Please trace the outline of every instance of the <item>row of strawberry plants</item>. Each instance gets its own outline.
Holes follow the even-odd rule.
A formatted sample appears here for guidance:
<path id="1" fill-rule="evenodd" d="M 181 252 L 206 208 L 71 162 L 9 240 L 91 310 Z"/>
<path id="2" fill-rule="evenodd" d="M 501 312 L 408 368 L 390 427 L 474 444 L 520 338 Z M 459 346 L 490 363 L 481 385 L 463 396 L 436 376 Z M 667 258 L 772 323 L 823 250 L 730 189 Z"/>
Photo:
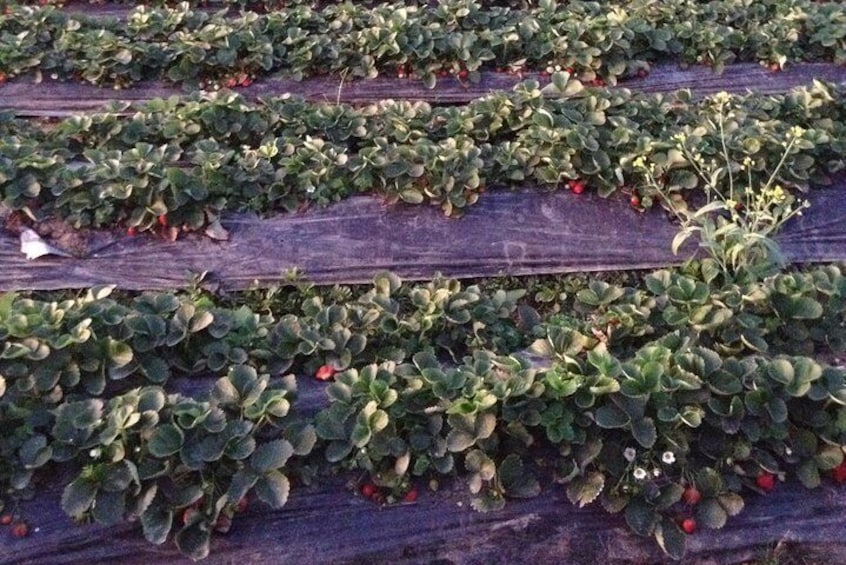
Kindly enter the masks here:
<path id="1" fill-rule="evenodd" d="M 549 188 L 586 183 L 604 197 L 620 189 L 639 193 L 639 205 L 648 206 L 654 196 L 636 165 L 641 158 L 656 164 L 655 174 L 668 192 L 682 195 L 701 185 L 692 154 L 711 161 L 721 155 L 724 137 L 731 154 L 728 166 L 716 169 L 714 181 L 723 184 L 746 161 L 755 181 L 772 175 L 781 159 L 786 133 L 797 126 L 801 132 L 778 172 L 779 183 L 803 188 L 845 168 L 846 114 L 842 87 L 817 83 L 782 96 L 692 99 L 686 91 L 667 96 L 633 94 L 623 89 L 585 89 L 565 73 L 556 73 L 551 84 L 541 89 L 535 81 L 524 81 L 513 92 L 492 94 L 460 107 L 432 107 L 424 103 L 387 101 L 362 107 L 305 101 L 289 95 L 254 106 L 232 93 L 150 102 L 128 118 L 114 111 L 70 118 L 44 125 L 6 116 L 0 123 L 0 187 L 5 205 L 42 217 L 55 214 L 78 226 L 125 225 L 134 229 L 150 229 L 165 214 L 170 224 L 196 230 L 225 209 L 293 210 L 309 203 L 325 204 L 356 193 L 377 193 L 389 202 L 430 203 L 453 215 L 475 202 L 488 185 L 508 186 L 534 184 Z M 687 153 L 677 150 L 679 136 L 685 139 Z"/>
<path id="2" fill-rule="evenodd" d="M 410 285 L 389 274 L 378 275 L 370 288 L 265 292 L 254 307 L 217 305 L 211 297 L 199 292 L 144 294 L 132 300 L 111 298 L 107 288 L 95 288 L 82 297 L 50 302 L 7 293 L 0 298 L 0 412 L 4 433 L 0 439 L 0 483 L 13 497 L 30 495 L 49 468 L 59 464 L 72 473 L 61 500 L 68 514 L 110 525 L 126 518 L 140 519 L 146 538 L 160 545 L 172 535 L 181 550 L 195 559 L 207 556 L 213 531 L 226 531 L 237 508 L 250 491 L 275 508 L 287 502 L 291 475 L 308 484 L 327 466 L 368 471 L 367 492 L 403 495 L 420 476 L 465 474 L 478 510 L 498 509 L 507 497 L 533 496 L 541 489 L 528 460 L 545 457 L 574 504 L 585 505 L 597 499 L 611 512 L 623 512 L 634 532 L 653 537 L 674 558 L 683 555 L 685 534 L 699 526 L 717 528 L 742 509 L 745 491 L 768 492 L 790 472 L 812 488 L 830 471 L 842 481 L 846 423 L 846 371 L 814 362 L 812 354 L 846 349 L 846 276 L 834 265 L 738 284 L 721 277 L 706 260 L 679 271 L 657 271 L 633 287 L 592 280 L 559 294 L 539 313 L 525 297 L 527 289 L 506 290 L 442 280 Z M 310 419 L 293 409 L 296 378 L 286 372 L 313 374 L 327 382 L 328 405 Z M 211 391 L 173 393 L 173 376 L 218 375 Z M 530 362 L 526 354 L 548 358 L 548 363 Z"/>
<path id="3" fill-rule="evenodd" d="M 801 132 L 785 156 L 777 180 L 786 186 L 806 189 L 811 182 L 825 183 L 828 175 L 846 168 L 846 91 L 841 87 L 817 83 L 780 96 L 714 97 L 696 101 L 684 90 L 668 96 L 635 94 L 623 89 L 586 89 L 566 73 L 556 73 L 543 89 L 536 81 L 524 81 L 511 92 L 496 92 L 463 106 L 433 107 L 425 103 L 387 101 L 364 106 L 307 102 L 291 95 L 251 105 L 233 92 L 154 101 L 140 107 L 118 106 L 107 112 L 66 118 L 56 123 L 37 123 L 0 114 L 0 192 L 6 206 L 42 217 L 55 214 L 78 226 L 124 225 L 138 231 L 154 227 L 163 215 L 171 225 L 197 229 L 226 209 L 293 210 L 310 203 L 325 204 L 356 193 L 376 193 L 390 202 L 429 203 L 455 215 L 476 201 L 487 185 L 510 186 L 533 184 L 554 189 L 566 185 L 580 192 L 587 185 L 604 197 L 618 190 L 637 192 L 639 206 L 649 206 L 655 195 L 637 164 L 641 159 L 655 163 L 654 175 L 668 192 L 683 196 L 703 183 L 697 174 L 698 160 L 713 162 L 727 146 L 729 161 L 715 171 L 712 182 L 725 185 L 731 173 L 745 167 L 753 174 L 751 190 L 775 171 L 783 156 L 783 141 L 789 131 Z M 680 137 L 686 141 L 684 152 L 677 147 Z"/>
<path id="4" fill-rule="evenodd" d="M 555 1 L 545 0 L 525 9 L 483 5 L 472 0 L 448 0 L 434 7 L 389 3 L 371 6 L 348 3 L 332 4 L 319 10 L 298 3 L 267 14 L 245 13 L 237 17 L 191 10 L 187 3 L 175 8 L 137 8 L 123 21 L 74 16 L 53 9 L 9 6 L 0 17 L 0 72 L 4 78 L 34 71 L 65 80 L 71 79 L 118 86 L 156 78 L 189 84 L 248 84 L 254 76 L 275 73 L 297 78 L 328 73 L 341 74 L 346 78 L 373 77 L 386 72 L 416 76 L 432 87 L 440 76 L 451 73 L 476 82 L 480 68 L 519 70 L 572 69 L 581 79 L 615 83 L 618 78 L 646 71 L 652 62 L 668 57 L 692 64 L 724 65 L 736 60 L 759 61 L 779 67 L 787 62 L 815 60 L 846 62 L 846 8 L 840 2 L 820 3 L 809 0 L 772 0 L 747 4 L 729 0 L 706 2 L 657 2 L 646 0 L 617 4 L 571 1 L 562 10 Z"/>

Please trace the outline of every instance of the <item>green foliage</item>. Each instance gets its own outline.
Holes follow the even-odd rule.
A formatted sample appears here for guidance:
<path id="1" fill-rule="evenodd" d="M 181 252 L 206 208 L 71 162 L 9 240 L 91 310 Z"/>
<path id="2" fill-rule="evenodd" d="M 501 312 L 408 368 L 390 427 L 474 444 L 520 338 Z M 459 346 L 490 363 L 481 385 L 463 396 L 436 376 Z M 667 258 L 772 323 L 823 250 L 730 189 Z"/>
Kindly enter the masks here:
<path id="1" fill-rule="evenodd" d="M 808 0 L 743 5 L 730 0 L 696 3 L 638 1 L 597 4 L 575 0 L 567 3 L 567 10 L 557 10 L 555 2 L 479 2 L 472 0 L 442 2 L 432 9 L 424 2 L 321 3 L 240 0 L 223 4 L 241 7 L 240 13 L 193 10 L 190 3 L 157 2 L 133 8 L 125 23 L 63 13 L 50 6 L 29 7 L 13 4 L 0 17 L 4 40 L 0 45 L 0 62 L 11 77 L 34 70 L 50 77 L 124 86 L 141 80 L 158 79 L 210 87 L 248 85 L 254 76 L 281 73 L 294 78 L 332 73 L 354 78 L 371 78 L 387 72 L 416 77 L 431 87 L 443 75 L 456 75 L 464 80 L 478 81 L 480 69 L 552 71 L 568 69 L 585 82 L 600 78 L 608 84 L 647 68 L 651 62 L 669 57 L 679 58 L 686 64 L 709 64 L 718 69 L 740 59 L 784 66 L 788 62 L 825 59 L 840 63 L 846 58 L 842 31 L 846 16 L 841 3 L 819 3 Z M 802 33 L 797 33 L 796 22 L 802 21 Z"/>
<path id="2" fill-rule="evenodd" d="M 577 178 L 605 197 L 617 191 L 638 191 L 645 206 L 664 193 L 679 214 L 686 213 L 685 202 L 700 187 L 745 205 L 747 213 L 725 206 L 725 223 L 702 210 L 695 219 L 709 221 L 708 232 L 721 239 L 725 264 L 732 264 L 754 247 L 768 257 L 767 239 L 749 241 L 765 229 L 772 231 L 792 214 L 787 188 L 776 196 L 776 185 L 805 189 L 812 184 L 825 184 L 830 174 L 843 169 L 844 88 L 818 83 L 775 97 L 752 96 L 694 101 L 686 91 L 659 96 L 604 89 L 559 93 L 528 79 L 510 92 L 495 92 L 462 106 L 431 106 L 425 103 L 385 101 L 364 106 L 309 101 L 289 95 L 255 104 L 230 92 L 152 101 L 145 105 L 116 104 L 107 111 L 45 124 L 10 117 L 0 121 L 0 193 L 6 205 L 36 217 L 59 216 L 75 226 L 126 226 L 141 231 L 159 228 L 158 217 L 166 215 L 169 227 L 190 231 L 218 225 L 222 210 L 292 211 L 311 204 L 324 205 L 358 193 L 375 193 L 390 201 L 433 205 L 455 216 L 476 202 L 488 186 L 521 186 L 529 183 L 556 189 Z M 599 289 L 584 289 L 580 300 L 590 307 L 610 298 Z M 734 190 L 731 173 L 745 168 L 747 188 Z M 695 159 L 724 154 L 725 164 L 704 166 Z M 805 131 L 785 148 L 779 141 L 800 125 Z M 652 182 L 644 182 L 642 163 L 653 163 Z M 552 78 L 581 85 L 563 71 Z M 720 127 L 729 112 L 736 127 Z M 737 217 L 751 219 L 747 224 L 736 224 Z M 683 151 L 675 147 L 684 138 Z"/>
<path id="3" fill-rule="evenodd" d="M 79 470 L 65 487 L 61 505 L 68 514 L 106 524 L 138 518 L 148 541 L 159 544 L 172 537 L 182 552 L 196 560 L 208 555 L 213 532 L 228 523 L 239 501 L 250 495 L 277 509 L 288 501 L 292 475 L 308 482 L 321 465 L 309 455 L 321 455 L 330 468 L 364 470 L 379 487 L 402 493 L 416 476 L 464 474 L 475 510 L 500 509 L 507 499 L 533 496 L 541 491 L 540 468 L 553 469 L 574 505 L 600 504 L 610 512 L 621 513 L 635 533 L 653 538 L 674 559 L 684 555 L 684 535 L 673 518 L 685 511 L 702 527 L 721 528 L 742 509 L 748 490 L 760 492 L 759 475 L 794 476 L 811 488 L 843 464 L 846 441 L 846 370 L 815 361 L 818 353 L 843 351 L 846 278 L 836 265 L 789 271 L 761 279 L 735 281 L 713 276 L 704 261 L 679 270 L 657 270 L 630 286 L 600 280 L 566 282 L 567 313 L 535 311 L 527 302 L 541 291 L 536 287 L 513 290 L 441 279 L 410 285 L 385 272 L 366 288 L 269 290 L 261 300 L 250 294 L 260 313 L 242 305 L 218 305 L 201 293 L 146 293 L 131 299 L 111 297 L 109 288 L 95 288 L 76 298 L 52 301 L 8 293 L 0 296 L 0 374 L 3 378 L 0 412 L 4 433 L 0 441 L 0 482 L 14 496 L 27 496 L 35 476 L 63 463 Z M 296 374 L 313 374 L 325 364 L 339 371 L 326 386 L 327 405 L 310 419 L 296 414 Z M 216 375 L 213 385 L 193 396 L 173 390 L 174 378 L 197 374 Z M 695 484 L 702 500 L 685 510 L 683 492 Z"/>

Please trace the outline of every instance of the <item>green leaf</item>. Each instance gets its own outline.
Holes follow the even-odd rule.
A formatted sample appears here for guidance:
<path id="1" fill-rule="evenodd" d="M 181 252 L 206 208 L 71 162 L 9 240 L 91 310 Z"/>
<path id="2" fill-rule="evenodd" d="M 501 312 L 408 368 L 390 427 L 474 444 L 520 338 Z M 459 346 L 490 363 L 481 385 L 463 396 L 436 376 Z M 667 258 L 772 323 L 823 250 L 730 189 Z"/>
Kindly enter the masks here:
<path id="1" fill-rule="evenodd" d="M 518 498 L 528 498 L 536 496 L 540 493 L 540 484 L 531 472 L 525 469 L 523 462 L 517 454 L 509 454 L 500 464 L 497 470 L 499 479 L 502 484 L 504 493 L 508 496 Z"/>
<path id="2" fill-rule="evenodd" d="M 286 476 L 278 471 L 270 471 L 259 478 L 255 485 L 255 491 L 258 497 L 272 508 L 277 509 L 283 507 L 287 501 L 290 489 L 290 484 Z"/>
<path id="3" fill-rule="evenodd" d="M 680 560 L 684 557 L 686 550 L 686 536 L 674 521 L 665 517 L 656 526 L 654 532 L 654 536 L 658 544 L 665 553 L 673 559 Z"/>
<path id="4" fill-rule="evenodd" d="M 483 513 L 498 511 L 505 507 L 505 499 L 500 494 L 495 491 L 489 491 L 480 497 L 476 497 L 471 500 L 471 507 L 478 512 Z"/>
<path id="5" fill-rule="evenodd" d="M 353 444 L 347 441 L 337 440 L 331 442 L 327 445 L 325 455 L 328 462 L 335 463 L 341 461 L 350 454 L 353 448 Z"/>
<path id="6" fill-rule="evenodd" d="M 787 385 L 793 382 L 794 376 L 794 369 L 791 363 L 786 359 L 773 359 L 767 368 L 767 373 L 771 379 L 782 384 Z"/>
<path id="7" fill-rule="evenodd" d="M 120 368 L 130 363 L 133 359 L 133 352 L 130 346 L 126 343 L 109 339 L 108 344 L 109 368 Z"/>
<path id="8" fill-rule="evenodd" d="M 714 468 L 706 467 L 699 470 L 696 475 L 695 483 L 704 496 L 716 495 L 723 490 L 723 482 L 719 473 Z"/>
<path id="9" fill-rule="evenodd" d="M 248 468 L 244 467 L 233 474 L 228 490 L 226 494 L 230 501 L 238 501 L 242 499 L 255 484 L 260 476 Z"/>
<path id="10" fill-rule="evenodd" d="M 450 452 L 464 452 L 475 444 L 476 438 L 473 434 L 465 431 L 453 429 L 447 435 L 447 447 Z"/>
<path id="11" fill-rule="evenodd" d="M 211 529 L 203 521 L 199 521 L 182 528 L 176 535 L 174 540 L 180 551 L 194 561 L 205 559 L 209 553 L 210 547 Z"/>
<path id="12" fill-rule="evenodd" d="M 171 377 L 171 369 L 169 364 L 163 359 L 156 357 L 147 357 L 138 360 L 141 366 L 142 372 L 149 381 L 156 384 L 160 384 L 165 382 Z"/>
<path id="13" fill-rule="evenodd" d="M 165 458 L 179 452 L 183 444 L 184 439 L 184 435 L 181 429 L 173 424 L 162 424 L 157 427 L 152 434 L 148 443 L 148 448 L 151 454 L 155 457 Z"/>
<path id="14" fill-rule="evenodd" d="M 52 455 L 52 448 L 47 445 L 47 438 L 41 434 L 36 434 L 28 437 L 19 450 L 19 457 L 21 461 L 26 469 L 36 469 L 46 464 L 50 459 Z"/>
<path id="15" fill-rule="evenodd" d="M 696 518 L 698 523 L 705 527 L 713 529 L 721 529 L 725 524 L 729 515 L 716 498 L 705 498 L 696 506 Z"/>
<path id="16" fill-rule="evenodd" d="M 628 414 L 613 404 L 608 404 L 597 409 L 594 416 L 595 421 L 598 426 L 602 428 L 609 429 L 623 428 L 630 423 L 630 418 Z"/>
<path id="17" fill-rule="evenodd" d="M 652 502 L 657 509 L 662 510 L 669 508 L 674 504 L 680 501 L 685 489 L 679 483 L 672 482 L 661 488 L 660 495 Z"/>
<path id="18" fill-rule="evenodd" d="M 282 439 L 262 444 L 258 446 L 250 457 L 250 466 L 258 473 L 263 473 L 283 467 L 294 452 L 293 446 L 286 440 Z"/>
<path id="19" fill-rule="evenodd" d="M 821 304 L 812 298 L 804 296 L 790 298 L 790 308 L 788 311 L 789 316 L 794 319 L 815 319 L 821 317 L 823 313 L 823 308 Z"/>
<path id="20" fill-rule="evenodd" d="M 743 499 L 739 494 L 731 492 L 727 492 L 719 495 L 717 499 L 720 504 L 729 516 L 736 516 L 743 510 L 745 503 Z"/>
<path id="21" fill-rule="evenodd" d="M 819 487 L 821 483 L 821 479 L 818 466 L 815 461 L 809 460 L 797 467 L 796 472 L 797 477 L 804 486 L 810 489 Z"/>
<path id="22" fill-rule="evenodd" d="M 843 449 L 838 445 L 824 445 L 816 455 L 814 459 L 819 469 L 824 471 L 833 469 L 839 466 L 844 460 L 844 456 Z"/>
<path id="23" fill-rule="evenodd" d="M 285 437 L 291 443 L 295 455 L 302 456 L 310 454 L 317 441 L 317 435 L 313 424 L 298 423 L 289 426 L 285 431 Z"/>
<path id="24" fill-rule="evenodd" d="M 567 487 L 567 494 L 569 499 L 572 504 L 582 507 L 593 502 L 603 491 L 605 484 L 605 478 L 603 473 L 599 472 L 591 472 L 584 476 L 580 476 L 573 479 Z"/>
<path id="25" fill-rule="evenodd" d="M 239 397 L 239 393 L 237 389 L 230 379 L 226 377 L 220 377 L 215 383 L 212 393 L 212 398 L 218 403 L 222 405 L 234 405 L 238 403 Z"/>
<path id="26" fill-rule="evenodd" d="M 643 499 L 637 498 L 630 501 L 625 511 L 625 515 L 626 521 L 630 528 L 637 534 L 646 537 L 652 535 L 658 522 L 659 517 L 652 507 L 646 503 Z"/>
<path id="27" fill-rule="evenodd" d="M 110 492 L 98 491 L 92 510 L 92 515 L 97 523 L 104 525 L 114 525 L 123 521 L 126 508 L 125 491 Z"/>
<path id="28" fill-rule="evenodd" d="M 632 433 L 635 440 L 642 446 L 646 448 L 652 448 L 657 439 L 657 433 L 655 425 L 651 418 L 647 417 L 640 420 L 634 421 L 632 423 Z"/>
<path id="29" fill-rule="evenodd" d="M 78 477 L 66 486 L 62 493 L 61 502 L 61 506 L 64 512 L 72 517 L 80 516 L 90 508 L 95 499 L 97 492 L 97 487 L 90 480 L 80 477 Z"/>
<path id="30" fill-rule="evenodd" d="M 614 493 L 613 491 L 605 491 L 600 498 L 601 503 L 606 512 L 614 514 L 621 512 L 629 504 L 630 497 L 626 495 Z"/>
<path id="31" fill-rule="evenodd" d="M 403 191 L 399 195 L 400 199 L 407 203 L 414 204 L 422 204 L 424 201 L 424 197 L 423 193 L 417 190 L 412 189 L 408 189 Z"/>
<path id="32" fill-rule="evenodd" d="M 162 507 L 154 501 L 141 516 L 141 520 L 144 537 L 151 543 L 158 545 L 162 544 L 166 541 L 171 529 L 173 520 L 173 512 Z"/>
<path id="33" fill-rule="evenodd" d="M 189 328 L 189 331 L 193 333 L 203 330 L 214 322 L 214 317 L 212 313 L 208 311 L 201 311 L 194 315 L 191 320 Z"/>
<path id="34" fill-rule="evenodd" d="M 107 465 L 104 469 L 105 473 L 99 483 L 99 489 L 111 492 L 117 492 L 125 490 L 133 483 L 137 484 L 139 482 L 137 469 L 134 463 L 127 459 L 124 459 Z"/>

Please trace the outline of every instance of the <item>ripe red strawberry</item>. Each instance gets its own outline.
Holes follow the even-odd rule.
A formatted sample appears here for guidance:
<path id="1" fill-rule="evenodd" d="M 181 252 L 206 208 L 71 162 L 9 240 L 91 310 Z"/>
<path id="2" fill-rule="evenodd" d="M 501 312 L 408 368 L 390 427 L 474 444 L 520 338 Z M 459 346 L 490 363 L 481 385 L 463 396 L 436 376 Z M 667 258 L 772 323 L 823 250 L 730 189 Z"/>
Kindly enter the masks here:
<path id="1" fill-rule="evenodd" d="M 233 88 L 237 86 L 238 82 L 236 78 L 232 77 L 229 77 L 225 82 L 225 86 L 228 88 Z"/>
<path id="2" fill-rule="evenodd" d="M 778 63 L 773 63 L 769 65 L 769 70 L 772 72 L 779 72 L 781 69 Z"/>
<path id="3" fill-rule="evenodd" d="M 245 79 L 241 80 L 240 85 L 243 87 L 247 87 L 251 85 L 252 83 L 252 79 L 248 78 L 243 78 Z"/>
<path id="4" fill-rule="evenodd" d="M 12 536 L 17 538 L 21 538 L 26 537 L 29 533 L 29 528 L 26 522 L 20 521 L 13 524 L 11 531 Z"/>
<path id="5" fill-rule="evenodd" d="M 757 486 L 761 489 L 766 492 L 771 492 L 775 487 L 775 475 L 768 473 L 763 473 L 757 477 L 756 482 Z"/>
<path id="6" fill-rule="evenodd" d="M 702 497 L 701 493 L 696 487 L 692 486 L 688 486 L 684 491 L 682 497 L 683 501 L 687 504 L 692 506 L 697 504 L 701 501 Z"/>
<path id="7" fill-rule="evenodd" d="M 566 72 L 572 76 L 574 73 L 574 68 L 570 67 L 567 67 L 565 70 Z"/>
<path id="8" fill-rule="evenodd" d="M 571 189 L 574 194 L 581 194 L 583 193 L 585 189 L 585 185 L 584 181 L 579 181 L 572 186 Z"/>
<path id="9" fill-rule="evenodd" d="M 365 483 L 361 488 L 361 492 L 364 497 L 368 498 L 372 498 L 377 492 L 377 487 L 370 483 Z"/>
<path id="10" fill-rule="evenodd" d="M 838 466 L 832 470 L 832 476 L 835 481 L 840 484 L 846 482 L 846 460 Z"/>
<path id="11" fill-rule="evenodd" d="M 458 75 L 460 79 L 467 79 L 469 75 L 469 73 L 467 69 L 461 69 L 463 70 L 459 71 Z"/>
<path id="12" fill-rule="evenodd" d="M 315 378 L 319 380 L 324 381 L 331 380 L 334 376 L 337 371 L 332 365 L 327 365 L 320 366 L 315 374 Z"/>
<path id="13" fill-rule="evenodd" d="M 696 521 L 692 518 L 685 518 L 681 523 L 681 527 L 683 531 L 687 534 L 691 534 L 695 533 L 697 526 Z"/>
<path id="14" fill-rule="evenodd" d="M 4 73 L 0 72 L 0 84 L 4 83 L 6 81 L 7 77 L 8 76 Z"/>
<path id="15" fill-rule="evenodd" d="M 0 525 L 7 525 L 11 524 L 13 520 L 13 515 L 7 513 L 0 516 Z"/>
<path id="16" fill-rule="evenodd" d="M 630 199 L 630 203 L 632 207 L 636 207 L 634 208 L 640 207 L 641 202 L 639 197 L 635 194 L 633 194 Z"/>
<path id="17" fill-rule="evenodd" d="M 163 214 L 158 216 L 157 221 L 159 225 L 163 226 L 167 226 L 168 224 L 168 220 L 166 214 Z"/>
<path id="18" fill-rule="evenodd" d="M 134 227 L 129 227 L 127 230 L 127 235 L 132 237 L 133 236 L 137 235 L 137 228 L 133 226 Z"/>
<path id="19" fill-rule="evenodd" d="M 407 492 L 404 497 L 405 502 L 414 502 L 416 501 L 418 497 L 418 490 L 413 488 Z"/>

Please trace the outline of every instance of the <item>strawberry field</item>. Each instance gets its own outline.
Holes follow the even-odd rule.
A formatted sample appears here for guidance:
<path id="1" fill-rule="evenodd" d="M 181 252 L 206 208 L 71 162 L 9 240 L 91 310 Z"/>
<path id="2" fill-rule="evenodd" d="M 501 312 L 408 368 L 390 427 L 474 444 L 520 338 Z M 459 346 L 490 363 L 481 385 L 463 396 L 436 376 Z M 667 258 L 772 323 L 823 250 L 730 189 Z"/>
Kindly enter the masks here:
<path id="1" fill-rule="evenodd" d="M 800 555 L 819 563 L 846 559 L 841 516 L 846 506 L 846 249 L 846 8 L 842 3 L 784 0 L 562 2 L 461 0 L 385 2 L 248 0 L 144 3 L 41 0 L 5 3 L 0 11 L 0 481 L 0 559 L 5 563 L 169 560 L 339 562 L 644 562 L 667 561 L 771 562 Z"/>

